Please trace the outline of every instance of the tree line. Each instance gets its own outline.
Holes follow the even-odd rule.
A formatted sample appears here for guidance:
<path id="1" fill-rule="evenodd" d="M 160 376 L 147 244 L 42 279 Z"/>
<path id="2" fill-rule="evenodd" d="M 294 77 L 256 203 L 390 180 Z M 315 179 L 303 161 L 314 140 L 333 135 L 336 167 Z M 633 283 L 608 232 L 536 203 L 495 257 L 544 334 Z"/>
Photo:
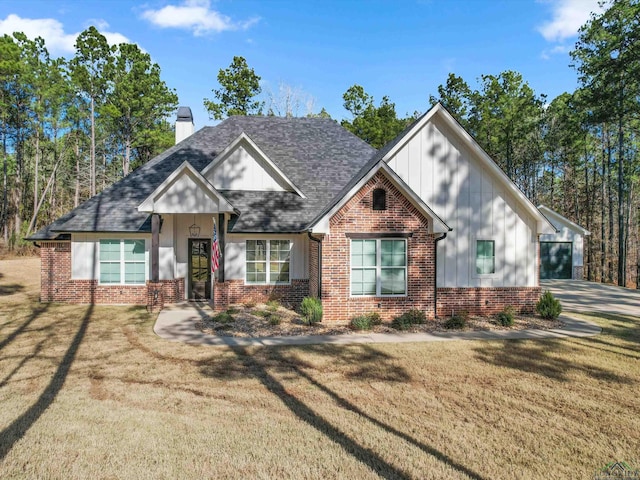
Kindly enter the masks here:
<path id="1" fill-rule="evenodd" d="M 579 80 L 579 88 L 550 100 L 534 91 L 520 73 L 512 71 L 482 75 L 473 83 L 451 73 L 429 101 L 442 103 L 535 204 L 544 204 L 592 232 L 585 240 L 585 276 L 590 280 L 629 285 L 636 283 L 640 267 L 640 201 L 638 193 L 640 166 L 638 142 L 640 101 L 640 5 L 638 0 L 613 0 L 603 14 L 593 15 L 581 29 L 571 59 Z M 75 56 L 70 60 L 50 58 L 42 39 L 30 40 L 20 33 L 0 38 L 0 132 L 3 156 L 3 194 L 0 220 L 6 245 L 14 244 L 136 168 L 173 143 L 173 128 L 168 119 L 177 106 L 177 96 L 161 79 L 159 66 L 135 45 L 125 44 L 111 47 L 93 26 L 78 36 Z M 212 120 L 234 115 L 329 116 L 325 109 L 314 114 L 312 97 L 281 83 L 278 94 L 261 92 L 260 78 L 243 57 L 235 56 L 228 68 L 219 70 L 212 98 L 203 100 Z M 385 95 L 379 103 L 356 83 L 343 94 L 343 105 L 351 118 L 341 120 L 341 125 L 378 149 L 391 140 L 419 116 L 419 112 L 398 116 L 394 103 Z"/>
<path id="2" fill-rule="evenodd" d="M 3 193 L 0 208 L 0 224 L 5 245 L 12 249 L 35 231 L 110 185 L 172 144 L 173 130 L 166 117 L 177 107 L 178 95 L 161 79 L 159 66 L 135 44 L 125 43 L 110 47 L 105 37 L 93 26 L 78 35 L 75 47 L 75 55 L 69 60 L 51 57 L 42 38 L 30 39 L 20 32 L 0 37 L 0 140 L 2 144 L 2 181 Z"/>

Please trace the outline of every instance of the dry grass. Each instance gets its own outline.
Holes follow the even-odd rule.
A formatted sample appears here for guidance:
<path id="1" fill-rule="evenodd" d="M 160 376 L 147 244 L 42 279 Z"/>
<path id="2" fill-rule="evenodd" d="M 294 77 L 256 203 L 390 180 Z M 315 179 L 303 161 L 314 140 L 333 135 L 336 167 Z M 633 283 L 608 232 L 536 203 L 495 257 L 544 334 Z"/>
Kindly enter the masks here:
<path id="1" fill-rule="evenodd" d="M 0 478 L 27 478 L 264 478 L 591 478 L 596 470 L 612 460 L 624 460 L 640 468 L 640 319 L 621 316 L 593 319 L 605 328 L 602 335 L 587 339 L 473 342 L 226 349 L 168 343 L 152 334 L 153 317 L 140 308 L 75 306 L 38 303 L 37 260 L 0 261 Z"/>

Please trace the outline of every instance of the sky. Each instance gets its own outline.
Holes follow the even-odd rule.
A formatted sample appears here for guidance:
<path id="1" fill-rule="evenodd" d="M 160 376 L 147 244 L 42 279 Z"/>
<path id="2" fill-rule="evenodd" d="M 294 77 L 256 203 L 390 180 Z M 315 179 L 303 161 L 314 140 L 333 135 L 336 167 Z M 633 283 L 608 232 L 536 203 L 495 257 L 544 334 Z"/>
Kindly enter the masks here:
<path id="1" fill-rule="evenodd" d="M 129 0 L 0 0 L 0 35 L 22 30 L 30 38 L 43 37 L 52 56 L 73 57 L 75 39 L 80 32 L 94 24 L 112 45 L 123 42 L 137 43 L 161 67 L 163 81 L 178 94 L 180 105 L 192 107 L 196 129 L 217 123 L 210 119 L 203 105 L 203 98 L 213 98 L 218 71 L 229 66 L 235 56 L 242 56 L 261 78 L 262 99 L 279 98 L 287 89 L 300 99 L 299 116 L 325 108 L 335 119 L 351 118 L 343 106 L 342 94 L 353 84 L 362 85 L 377 105 L 385 94 L 394 103 L 399 117 L 430 108 L 429 95 L 437 95 L 437 86 L 445 83 L 449 73 L 455 73 L 476 88 L 479 76 L 513 70 L 520 73 L 538 95 L 547 94 L 548 102 L 565 91 L 572 92 L 577 86 L 577 73 L 570 65 L 569 51 L 574 47 L 579 27 L 589 19 L 590 12 L 599 12 L 598 0 L 408 0 L 370 1 L 342 0 L 148 0 L 144 2 Z"/>

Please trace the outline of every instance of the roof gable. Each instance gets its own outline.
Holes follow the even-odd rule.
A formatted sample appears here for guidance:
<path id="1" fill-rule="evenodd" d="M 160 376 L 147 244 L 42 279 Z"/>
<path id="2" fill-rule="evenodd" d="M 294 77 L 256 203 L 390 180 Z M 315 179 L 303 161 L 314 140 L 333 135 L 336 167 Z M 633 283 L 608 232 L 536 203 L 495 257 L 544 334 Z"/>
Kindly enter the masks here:
<path id="1" fill-rule="evenodd" d="M 422 215 L 431 220 L 431 226 L 430 233 L 444 233 L 452 230 L 429 206 L 425 204 L 407 184 L 384 162 L 380 161 L 355 183 L 343 197 L 321 216 L 312 223 L 312 231 L 315 233 L 329 233 L 329 220 L 372 178 L 380 171 Z"/>
<path id="2" fill-rule="evenodd" d="M 233 140 L 212 162 L 203 169 L 202 174 L 215 188 L 222 190 L 260 191 L 292 191 L 305 198 L 303 194 L 286 175 L 244 131 Z"/>
<path id="3" fill-rule="evenodd" d="M 431 123 L 442 122 L 447 128 L 482 167 L 522 206 L 524 210 L 536 220 L 538 233 L 555 233 L 555 228 L 545 216 L 541 214 L 533 204 L 511 180 L 494 161 L 480 146 L 475 140 L 439 102 L 386 146 L 377 153 L 375 159 L 389 163 L 406 147 L 409 142 Z"/>
<path id="4" fill-rule="evenodd" d="M 185 161 L 154 190 L 138 207 L 138 211 L 152 213 L 194 213 L 231 212 L 235 210 L 224 197 L 199 173 L 187 162 Z"/>

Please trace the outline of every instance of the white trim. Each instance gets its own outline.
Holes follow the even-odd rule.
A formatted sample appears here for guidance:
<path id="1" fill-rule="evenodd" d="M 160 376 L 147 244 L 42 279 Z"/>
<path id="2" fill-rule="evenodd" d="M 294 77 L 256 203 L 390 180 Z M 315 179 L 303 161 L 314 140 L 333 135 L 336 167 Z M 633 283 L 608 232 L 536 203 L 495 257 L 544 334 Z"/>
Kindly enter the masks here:
<path id="1" fill-rule="evenodd" d="M 451 115 L 440 103 L 436 103 L 404 136 L 404 137 L 385 154 L 382 160 L 388 163 L 400 149 L 404 147 L 409 140 L 414 136 L 436 115 L 445 121 L 448 127 L 452 129 L 454 133 L 458 135 L 468 149 L 477 156 L 484 166 L 488 168 L 508 190 L 511 193 L 516 197 L 525 208 L 537 221 L 537 228 L 538 234 L 556 233 L 555 227 L 535 206 L 510 179 L 495 162 L 480 146 L 476 141 Z"/>
<path id="2" fill-rule="evenodd" d="M 108 238 L 97 238 L 97 260 L 98 266 L 97 277 L 98 285 L 103 286 L 144 286 L 149 279 L 148 265 L 149 265 L 147 244 L 147 240 L 144 238 Z M 144 248 L 144 261 L 128 261 L 129 263 L 144 264 L 144 281 L 140 283 L 126 283 L 125 274 L 125 267 L 127 263 L 124 250 L 125 241 L 139 241 L 143 242 Z M 100 259 L 101 249 L 101 241 L 118 241 L 119 247 L 119 258 L 118 262 L 119 266 L 120 280 L 119 282 L 101 282 L 101 273 L 103 261 Z M 116 263 L 115 261 L 104 261 L 104 263 Z"/>
<path id="3" fill-rule="evenodd" d="M 560 214 L 543 205 L 539 205 L 538 209 L 543 215 L 551 217 L 567 227 L 569 229 L 577 233 L 587 236 L 591 235 L 591 232 L 576 224 Z"/>
<path id="4" fill-rule="evenodd" d="M 188 161 L 184 161 L 181 165 L 174 170 L 138 207 L 138 211 L 150 213 L 154 213 L 154 204 L 157 198 L 185 173 L 193 176 L 193 178 L 199 186 L 209 197 L 218 201 L 218 211 L 213 213 L 234 212 L 234 207 L 209 183 L 207 179 L 194 168 Z"/>
<path id="5" fill-rule="evenodd" d="M 202 170 L 202 175 L 206 176 L 214 169 L 223 162 L 242 144 L 248 146 L 258 154 L 260 160 L 265 163 L 272 172 L 277 176 L 276 181 L 283 183 L 302 198 L 307 198 L 285 174 L 258 146 L 245 132 L 243 132 L 234 140 L 210 163 Z"/>
<path id="6" fill-rule="evenodd" d="M 406 238 L 384 237 L 386 238 L 368 238 L 364 239 L 354 238 L 350 239 L 349 246 L 350 246 L 349 253 L 349 276 L 350 298 L 400 298 L 408 296 L 408 288 L 409 284 L 408 273 L 408 243 Z M 382 252 L 381 241 L 403 241 L 405 246 L 405 262 L 404 266 L 405 278 L 405 293 L 401 294 L 381 294 L 382 283 L 381 272 L 383 268 L 381 260 Z M 352 246 L 354 241 L 376 241 L 376 263 L 375 267 L 354 267 L 361 270 L 375 269 L 376 273 L 376 295 L 361 295 L 353 294 L 352 287 L 352 277 L 354 268 L 352 262 Z M 383 267 L 385 268 L 400 268 L 402 267 Z"/>
<path id="7" fill-rule="evenodd" d="M 498 272 L 499 268 L 498 261 L 498 253 L 496 249 L 496 239 L 488 236 L 477 236 L 473 235 L 472 238 L 472 257 L 471 274 L 471 278 L 484 279 L 489 279 L 498 278 Z M 491 273 L 477 273 L 477 247 L 478 241 L 489 241 L 493 242 L 493 249 L 494 271 Z"/>
<path id="8" fill-rule="evenodd" d="M 254 239 L 245 239 L 245 256 L 244 263 L 245 267 L 244 282 L 245 286 L 291 285 L 292 276 L 291 261 L 291 254 L 293 246 L 293 241 L 289 238 L 265 239 L 267 238 L 258 238 Z M 289 255 L 288 259 L 289 269 L 289 278 L 288 282 L 272 282 L 270 278 L 270 267 L 271 259 L 270 261 L 271 242 L 275 241 L 288 241 L 289 245 Z M 256 241 L 254 242 L 262 241 L 266 242 L 265 259 L 265 274 L 266 282 L 249 282 L 247 279 L 247 274 L 248 272 L 246 267 L 248 262 L 246 255 L 247 250 L 246 246 L 248 241 Z M 264 263 L 260 262 L 252 261 L 252 263 Z M 275 263 L 288 263 L 278 261 Z"/>
<path id="9" fill-rule="evenodd" d="M 321 218 L 316 221 L 312 229 L 312 233 L 328 233 L 329 219 L 334 215 L 378 172 L 381 171 L 386 177 L 411 203 L 416 208 L 426 217 L 431 219 L 430 233 L 444 233 L 452 230 L 405 182 L 389 167 L 387 163 L 380 161 L 377 165 L 373 166 L 367 174 L 328 212 Z"/>

